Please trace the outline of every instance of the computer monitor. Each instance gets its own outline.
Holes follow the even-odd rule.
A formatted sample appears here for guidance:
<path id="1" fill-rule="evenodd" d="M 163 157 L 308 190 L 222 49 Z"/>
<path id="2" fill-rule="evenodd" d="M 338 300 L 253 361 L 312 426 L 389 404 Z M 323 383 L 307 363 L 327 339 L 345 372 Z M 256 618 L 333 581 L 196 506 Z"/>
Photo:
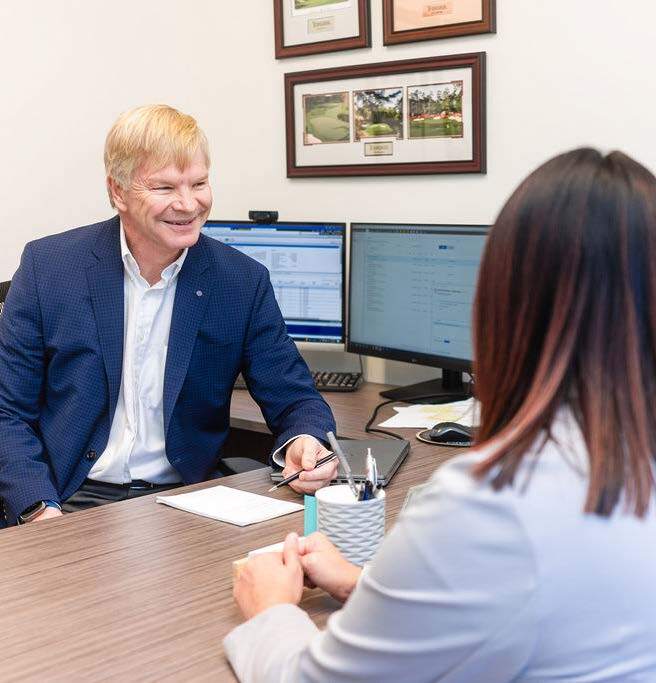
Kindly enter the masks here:
<path id="1" fill-rule="evenodd" d="M 469 396 L 469 389 L 463 382 L 462 372 L 471 372 L 473 358 L 471 332 L 472 306 L 479 265 L 489 226 L 477 225 L 446 225 L 367 223 L 352 223 L 350 234 L 349 323 L 347 348 L 350 352 L 442 368 L 442 378 L 383 392 L 382 396 L 403 401 L 415 396 L 435 395 L 435 402 L 456 400 Z"/>
<path id="2" fill-rule="evenodd" d="M 202 230 L 205 235 L 218 240 L 246 254 L 266 266 L 269 271 L 274 292 L 286 324 L 289 335 L 297 342 L 319 343 L 323 349 L 330 344 L 341 344 L 343 349 L 344 337 L 344 258 L 345 223 L 285 222 L 267 224 L 245 221 L 211 220 L 207 221 Z"/>

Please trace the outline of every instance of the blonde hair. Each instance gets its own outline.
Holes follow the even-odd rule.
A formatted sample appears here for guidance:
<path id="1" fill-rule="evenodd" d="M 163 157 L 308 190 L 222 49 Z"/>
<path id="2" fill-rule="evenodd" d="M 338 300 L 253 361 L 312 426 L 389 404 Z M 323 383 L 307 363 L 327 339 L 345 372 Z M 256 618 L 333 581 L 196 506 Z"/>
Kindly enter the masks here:
<path id="1" fill-rule="evenodd" d="M 163 167 L 173 163 L 180 168 L 184 168 L 199 149 L 203 154 L 209 167 L 210 161 L 207 138 L 193 117 L 182 113 L 167 105 L 160 104 L 137 107 L 121 114 L 108 133 L 105 144 L 104 160 L 107 177 L 112 179 L 122 188 L 128 187 L 138 166 L 146 160 L 158 166 Z M 108 187 L 110 203 L 114 206 L 111 192 Z"/>

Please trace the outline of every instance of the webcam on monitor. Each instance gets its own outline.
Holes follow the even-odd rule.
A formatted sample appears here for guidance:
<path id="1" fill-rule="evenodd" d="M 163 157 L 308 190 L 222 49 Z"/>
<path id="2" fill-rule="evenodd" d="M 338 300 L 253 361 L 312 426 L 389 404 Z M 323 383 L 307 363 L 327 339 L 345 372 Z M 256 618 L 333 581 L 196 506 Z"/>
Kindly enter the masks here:
<path id="1" fill-rule="evenodd" d="M 250 210 L 248 216 L 249 214 L 249 219 L 257 223 L 267 224 L 271 224 L 277 222 L 279 216 L 278 211 L 266 210 Z"/>

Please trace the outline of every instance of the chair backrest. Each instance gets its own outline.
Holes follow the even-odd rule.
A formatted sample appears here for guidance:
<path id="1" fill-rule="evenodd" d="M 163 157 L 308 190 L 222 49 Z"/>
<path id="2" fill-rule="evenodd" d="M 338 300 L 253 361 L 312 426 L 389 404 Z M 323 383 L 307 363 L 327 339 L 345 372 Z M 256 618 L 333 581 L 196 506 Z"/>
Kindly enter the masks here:
<path id="1" fill-rule="evenodd" d="M 6 297 L 10 287 L 11 281 L 0 282 L 0 315 L 2 311 Z M 6 527 L 6 515 L 2 499 L 0 497 L 0 529 Z"/>
<path id="2" fill-rule="evenodd" d="M 5 282 L 0 282 L 0 315 L 2 312 L 3 306 L 11 284 L 11 281 L 7 281 Z"/>

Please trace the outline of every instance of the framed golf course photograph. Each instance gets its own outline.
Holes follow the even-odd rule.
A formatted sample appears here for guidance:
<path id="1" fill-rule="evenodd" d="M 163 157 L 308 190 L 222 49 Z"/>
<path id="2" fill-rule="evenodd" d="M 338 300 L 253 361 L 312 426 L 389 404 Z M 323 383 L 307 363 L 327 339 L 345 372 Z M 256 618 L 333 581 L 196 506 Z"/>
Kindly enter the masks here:
<path id="1" fill-rule="evenodd" d="M 287 177 L 297 177 L 458 173 L 486 173 L 485 104 L 485 52 L 474 53 L 332 68 L 285 74 Z"/>
<path id="2" fill-rule="evenodd" d="M 370 23 L 369 0 L 274 0 L 275 55 L 277 59 L 357 48 L 370 47 Z"/>
<path id="3" fill-rule="evenodd" d="M 383 0 L 383 43 L 387 45 L 468 35 L 484 33 L 494 33 L 496 29 L 496 15 L 495 0 Z"/>

